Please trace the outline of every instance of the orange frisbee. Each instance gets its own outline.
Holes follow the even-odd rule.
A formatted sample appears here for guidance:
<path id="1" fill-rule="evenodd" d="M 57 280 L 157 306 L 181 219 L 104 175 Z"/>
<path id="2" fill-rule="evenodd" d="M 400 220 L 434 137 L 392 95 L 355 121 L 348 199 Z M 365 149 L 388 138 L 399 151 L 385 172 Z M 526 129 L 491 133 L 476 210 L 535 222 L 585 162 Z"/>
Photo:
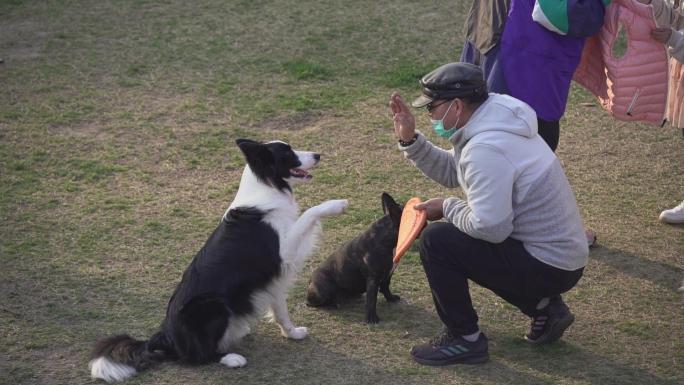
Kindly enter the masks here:
<path id="1" fill-rule="evenodd" d="M 413 197 L 405 205 L 401 216 L 398 239 L 393 260 L 394 265 L 398 264 L 398 263 L 401 258 L 411 246 L 414 241 L 418 236 L 427 222 L 427 212 L 424 210 L 418 210 L 414 209 L 414 206 L 421 203 L 420 197 Z"/>

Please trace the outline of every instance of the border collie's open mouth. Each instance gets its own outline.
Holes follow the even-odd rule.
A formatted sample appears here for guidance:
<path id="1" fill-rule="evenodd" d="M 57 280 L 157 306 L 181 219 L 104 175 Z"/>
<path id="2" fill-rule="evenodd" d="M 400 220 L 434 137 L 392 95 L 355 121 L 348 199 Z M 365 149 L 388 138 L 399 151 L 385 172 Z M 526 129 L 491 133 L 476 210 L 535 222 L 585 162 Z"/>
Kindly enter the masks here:
<path id="1" fill-rule="evenodd" d="M 290 169 L 290 173 L 292 177 L 299 178 L 308 179 L 312 179 L 310 178 L 314 177 L 305 170 L 297 168 L 293 168 L 295 169 Z"/>

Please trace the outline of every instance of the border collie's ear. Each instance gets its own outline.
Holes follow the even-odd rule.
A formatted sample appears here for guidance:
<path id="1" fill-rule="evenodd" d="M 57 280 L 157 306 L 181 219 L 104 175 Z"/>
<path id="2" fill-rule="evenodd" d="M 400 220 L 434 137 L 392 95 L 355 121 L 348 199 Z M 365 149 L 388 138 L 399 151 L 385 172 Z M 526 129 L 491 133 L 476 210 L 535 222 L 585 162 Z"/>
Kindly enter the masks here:
<path id="1" fill-rule="evenodd" d="M 247 139 L 237 139 L 236 142 L 245 157 L 247 162 L 255 172 L 259 170 L 263 171 L 263 169 L 272 159 L 272 155 L 268 148 L 264 145 L 262 143 Z"/>
<path id="2" fill-rule="evenodd" d="M 244 139 L 240 138 L 235 140 L 236 143 L 244 153 L 243 146 L 248 146 L 251 144 L 258 144 L 260 143 L 249 139 Z"/>
<path id="3" fill-rule="evenodd" d="M 402 211 L 402 207 L 396 203 L 394 199 L 387 193 L 383 192 L 381 197 L 383 209 L 384 214 L 389 214 L 393 222 L 398 226 L 401 220 Z"/>

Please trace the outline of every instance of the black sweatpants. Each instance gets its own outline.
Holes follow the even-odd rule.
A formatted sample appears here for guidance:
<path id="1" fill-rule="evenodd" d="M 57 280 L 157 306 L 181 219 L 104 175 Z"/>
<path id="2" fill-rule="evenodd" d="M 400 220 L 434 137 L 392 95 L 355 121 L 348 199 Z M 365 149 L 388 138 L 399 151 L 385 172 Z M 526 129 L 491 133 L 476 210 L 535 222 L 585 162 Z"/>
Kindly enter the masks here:
<path id="1" fill-rule="evenodd" d="M 437 313 L 442 321 L 454 335 L 467 335 L 478 331 L 478 317 L 473 307 L 469 291 L 468 280 L 472 280 L 481 286 L 487 288 L 531 317 L 537 315 L 536 305 L 545 297 L 555 297 L 571 289 L 579 281 L 584 268 L 573 271 L 567 271 L 542 263 L 527 252 L 520 241 L 509 238 L 501 243 L 497 244 L 474 238 L 458 230 L 453 224 L 444 222 L 435 222 L 428 225 L 421 234 L 420 249 L 421 260 L 431 289 Z"/>

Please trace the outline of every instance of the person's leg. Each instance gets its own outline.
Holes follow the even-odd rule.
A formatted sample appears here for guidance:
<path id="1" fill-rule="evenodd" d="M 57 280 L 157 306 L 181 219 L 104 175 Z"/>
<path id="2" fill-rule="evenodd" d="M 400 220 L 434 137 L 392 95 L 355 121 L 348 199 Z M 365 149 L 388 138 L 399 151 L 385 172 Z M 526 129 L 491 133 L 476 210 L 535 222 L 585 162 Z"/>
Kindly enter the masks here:
<path id="1" fill-rule="evenodd" d="M 461 54 L 460 61 L 478 65 L 482 70 L 487 83 L 488 91 L 501 94 L 509 94 L 509 92 L 499 57 L 500 45 L 497 45 L 490 49 L 486 54 L 482 54 L 472 43 L 466 41 Z"/>
<path id="2" fill-rule="evenodd" d="M 502 243 L 496 244 L 473 238 L 457 229 L 452 223 L 436 222 L 431 224 L 422 232 L 420 248 L 421 260 L 433 294 L 437 312 L 443 322 L 454 334 L 467 335 L 477 331 L 477 317 L 469 295 L 468 278 L 492 291 L 520 309 L 523 313 L 533 316 L 538 302 L 543 298 L 559 294 L 566 290 L 556 276 L 549 276 L 555 269 L 539 261 L 527 253 L 521 242 L 509 238 Z"/>
<path id="3" fill-rule="evenodd" d="M 444 324 L 454 335 L 468 335 L 477 331 L 477 314 L 473 308 L 469 292 L 468 279 L 494 292 L 532 318 L 539 313 L 538 305 L 542 299 L 556 297 L 573 287 L 582 275 L 582 269 L 572 272 L 555 268 L 539 261 L 528 253 L 521 242 L 510 238 L 498 244 L 494 244 L 473 238 L 457 229 L 452 223 L 436 222 L 431 224 L 422 232 L 420 248 L 421 260 L 432 291 L 437 312 Z"/>
<path id="4" fill-rule="evenodd" d="M 538 127 L 538 133 L 544 140 L 551 149 L 551 150 L 555 152 L 557 148 L 559 141 L 560 128 L 559 121 L 547 121 L 537 117 Z"/>
<path id="5" fill-rule="evenodd" d="M 478 331 L 478 318 L 472 304 L 469 292 L 467 269 L 461 264 L 461 260 L 483 252 L 481 242 L 472 238 L 461 232 L 452 224 L 443 222 L 436 222 L 428 225 L 422 232 L 420 242 L 420 258 L 432 293 L 435 306 L 438 315 L 446 327 L 455 335 L 468 335 Z"/>
<path id="6" fill-rule="evenodd" d="M 443 333 L 430 342 L 414 346 L 410 354 L 416 362 L 428 365 L 444 365 L 456 363 L 479 363 L 488 360 L 487 336 L 479 332 L 477 315 L 472 305 L 468 283 L 469 279 L 493 291 L 531 317 L 548 314 L 546 307 L 537 309 L 542 300 L 561 304 L 560 293 L 568 290 L 578 281 L 582 271 L 568 272 L 554 268 L 539 261 L 530 255 L 519 241 L 509 238 L 498 245 L 474 238 L 460 231 L 451 223 L 435 222 L 428 225 L 421 234 L 420 249 L 421 261 L 431 289 L 436 310 L 446 329 Z M 569 323 L 559 323 L 552 317 L 547 325 L 553 325 L 551 337 L 558 339 Z M 548 329 L 543 328 L 544 341 L 550 342 Z"/>
<path id="7" fill-rule="evenodd" d="M 470 299 L 467 277 L 464 270 L 453 259 L 454 250 L 463 250 L 465 254 L 470 255 L 477 252 L 478 242 L 473 242 L 473 238 L 465 237 L 450 223 L 436 222 L 428 225 L 421 234 L 420 249 L 421 261 L 431 289 L 436 310 L 445 327 L 443 331 L 430 341 L 413 347 L 410 352 L 412 358 L 420 364 L 438 366 L 458 363 L 473 364 L 488 361 L 488 342 L 486 336 L 479 332 L 477 324 L 478 319 Z M 463 336 L 473 337 L 466 340 Z"/>
<path id="8" fill-rule="evenodd" d="M 532 317 L 536 314 L 536 307 L 544 297 L 555 295 L 570 288 L 559 287 L 557 277 L 547 277 L 547 266 L 529 255 L 520 242 L 509 238 L 498 245 L 473 238 L 457 229 L 452 223 L 436 222 L 428 225 L 421 235 L 420 250 L 421 260 L 432 292 L 436 310 L 446 329 L 430 342 L 414 346 L 410 352 L 413 359 L 419 363 L 427 365 L 445 365 L 459 363 L 480 363 L 488 360 L 488 342 L 486 336 L 479 332 L 477 314 L 473 308 L 469 291 L 468 278 L 496 293 Z"/>
<path id="9" fill-rule="evenodd" d="M 566 329 L 574 322 L 574 316 L 563 300 L 561 294 L 569 290 L 576 285 L 583 273 L 583 268 L 573 271 L 562 270 L 540 262 L 526 252 L 520 242 L 508 239 L 504 242 L 511 242 L 510 249 L 515 250 L 518 245 L 524 250 L 518 250 L 518 260 L 514 263 L 521 266 L 522 270 L 517 272 L 523 285 L 517 285 L 509 280 L 505 276 L 499 275 L 492 281 L 488 276 L 480 277 L 474 276 L 470 278 L 484 287 L 488 288 L 505 300 L 517 307 L 525 314 L 531 318 L 530 328 L 525 337 L 528 342 L 534 344 L 545 344 L 554 342 L 561 338 Z M 511 270 L 517 270 L 514 266 Z"/>

